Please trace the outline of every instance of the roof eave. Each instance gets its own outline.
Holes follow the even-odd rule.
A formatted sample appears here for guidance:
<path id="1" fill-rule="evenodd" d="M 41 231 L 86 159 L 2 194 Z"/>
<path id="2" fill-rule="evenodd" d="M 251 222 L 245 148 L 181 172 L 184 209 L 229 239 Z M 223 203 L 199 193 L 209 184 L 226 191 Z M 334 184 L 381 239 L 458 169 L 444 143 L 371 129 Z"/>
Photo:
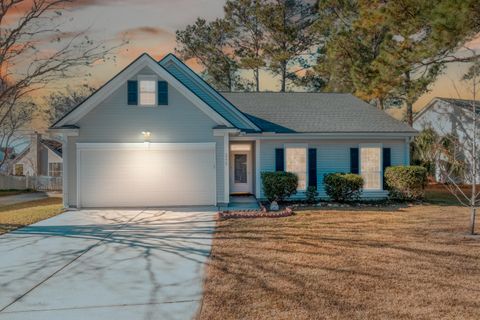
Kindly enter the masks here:
<path id="1" fill-rule="evenodd" d="M 411 131 L 399 131 L 377 132 L 366 131 L 342 132 L 300 132 L 284 133 L 272 132 L 250 133 L 244 133 L 248 136 L 269 137 L 284 138 L 298 137 L 305 138 L 328 137 L 357 138 L 355 137 L 365 136 L 379 138 L 406 137 L 413 137 L 418 135 L 419 133 L 416 129 Z"/>

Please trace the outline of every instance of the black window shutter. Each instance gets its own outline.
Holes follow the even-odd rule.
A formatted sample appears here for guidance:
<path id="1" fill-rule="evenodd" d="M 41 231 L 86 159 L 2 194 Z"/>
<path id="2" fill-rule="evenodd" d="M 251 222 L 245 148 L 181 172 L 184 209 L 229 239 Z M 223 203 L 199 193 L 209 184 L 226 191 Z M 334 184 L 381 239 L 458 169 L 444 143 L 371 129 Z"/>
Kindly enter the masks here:
<path id="1" fill-rule="evenodd" d="M 165 81 L 158 81 L 158 105 L 168 105 L 168 83 Z"/>
<path id="2" fill-rule="evenodd" d="M 383 172 L 385 172 L 385 169 L 390 166 L 391 166 L 391 148 L 383 148 L 383 163 L 382 168 L 383 166 Z"/>
<path id="3" fill-rule="evenodd" d="M 308 149 L 308 186 L 318 187 L 317 186 L 317 149 L 313 148 L 309 148 L 311 149 Z"/>
<path id="4" fill-rule="evenodd" d="M 284 149 L 282 148 L 279 148 L 275 149 L 275 170 L 278 171 L 285 171 L 284 158 Z"/>
<path id="5" fill-rule="evenodd" d="M 385 190 L 387 186 L 385 180 L 385 169 L 390 166 L 391 166 L 391 149 L 389 148 L 383 148 L 383 161 L 382 165 L 383 173 L 383 186 Z"/>
<path id="6" fill-rule="evenodd" d="M 138 85 L 137 81 L 129 81 L 127 82 L 128 100 L 128 105 L 137 105 L 138 103 Z"/>
<path id="7" fill-rule="evenodd" d="M 351 148 L 350 151 L 350 172 L 355 174 L 359 174 L 359 149 L 357 148 Z"/>

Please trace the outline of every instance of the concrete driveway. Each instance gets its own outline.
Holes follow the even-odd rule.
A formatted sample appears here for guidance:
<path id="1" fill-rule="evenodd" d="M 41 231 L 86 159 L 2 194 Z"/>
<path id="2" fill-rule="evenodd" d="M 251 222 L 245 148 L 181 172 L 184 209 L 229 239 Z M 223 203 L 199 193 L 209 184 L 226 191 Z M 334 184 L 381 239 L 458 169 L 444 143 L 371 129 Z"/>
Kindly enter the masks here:
<path id="1" fill-rule="evenodd" d="M 214 221 L 215 208 L 196 208 L 192 209 L 150 210 L 91 210 L 71 211 L 0 237 L 0 319 L 92 319 L 132 320 L 139 319 L 192 319 L 200 306 L 205 262 L 210 253 Z"/>

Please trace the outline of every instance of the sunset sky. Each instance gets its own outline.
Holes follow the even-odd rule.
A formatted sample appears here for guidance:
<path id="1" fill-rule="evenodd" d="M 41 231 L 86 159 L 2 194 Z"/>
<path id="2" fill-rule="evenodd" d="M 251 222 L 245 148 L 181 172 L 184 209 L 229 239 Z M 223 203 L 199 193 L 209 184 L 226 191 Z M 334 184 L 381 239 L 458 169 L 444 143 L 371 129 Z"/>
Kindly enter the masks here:
<path id="1" fill-rule="evenodd" d="M 175 40 L 175 30 L 182 29 L 195 21 L 197 17 L 202 17 L 208 20 L 223 16 L 223 10 L 224 0 L 116 0 L 77 0 L 74 7 L 65 14 L 65 18 L 72 19 L 65 27 L 65 33 L 88 29 L 91 36 L 95 39 L 113 44 L 123 39 L 128 39 L 129 43 L 120 49 L 117 55 L 118 61 L 98 64 L 90 71 L 92 75 L 88 77 L 80 76 L 70 81 L 72 86 L 87 82 L 96 88 L 112 77 L 126 65 L 142 53 L 146 52 L 159 59 L 170 52 L 173 52 L 176 45 Z M 417 109 L 422 107 L 434 96 L 458 97 L 457 88 L 462 98 L 470 98 L 468 91 L 459 80 L 467 68 L 466 64 L 452 64 L 433 86 L 432 91 L 420 99 L 416 105 Z M 261 76 L 262 85 L 261 90 L 277 90 L 277 81 L 265 72 Z M 480 49 L 480 37 L 470 43 L 470 47 Z M 186 63 L 198 72 L 198 66 L 191 61 Z"/>

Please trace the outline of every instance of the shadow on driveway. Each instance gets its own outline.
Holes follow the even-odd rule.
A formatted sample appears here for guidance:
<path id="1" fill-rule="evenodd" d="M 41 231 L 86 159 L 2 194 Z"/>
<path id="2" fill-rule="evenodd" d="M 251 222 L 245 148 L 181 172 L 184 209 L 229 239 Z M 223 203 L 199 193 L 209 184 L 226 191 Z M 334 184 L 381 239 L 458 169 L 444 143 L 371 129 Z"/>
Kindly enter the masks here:
<path id="1" fill-rule="evenodd" d="M 188 319 L 194 316 L 201 298 L 204 264 L 210 253 L 215 211 L 203 208 L 136 210 L 85 210 L 70 212 L 34 225 L 20 229 L 0 238 L 0 290 L 3 294 L 0 298 L 0 319 L 29 319 L 35 314 L 44 314 L 46 319 L 85 318 L 85 311 L 93 319 L 115 318 L 120 319 L 157 319 L 161 313 L 161 319 Z"/>

